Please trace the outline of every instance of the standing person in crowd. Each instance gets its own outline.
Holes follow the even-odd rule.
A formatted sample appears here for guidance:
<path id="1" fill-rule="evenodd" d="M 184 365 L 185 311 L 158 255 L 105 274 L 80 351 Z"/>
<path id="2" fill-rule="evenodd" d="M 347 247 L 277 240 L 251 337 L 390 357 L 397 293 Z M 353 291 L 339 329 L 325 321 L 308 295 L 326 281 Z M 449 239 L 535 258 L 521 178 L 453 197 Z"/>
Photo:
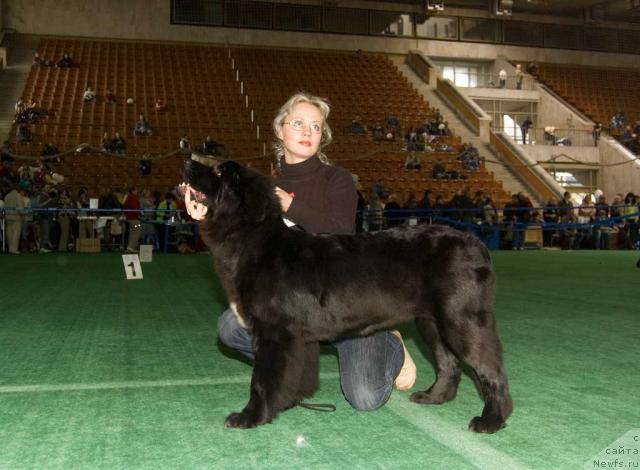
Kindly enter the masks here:
<path id="1" fill-rule="evenodd" d="M 282 175 L 277 179 L 276 193 L 280 201 L 284 217 L 312 233 L 327 233 L 350 234 L 355 232 L 355 217 L 357 196 L 351 174 L 344 169 L 330 165 L 322 149 L 331 142 L 331 130 L 327 122 L 330 107 L 325 101 L 315 96 L 300 93 L 293 96 L 282 106 L 272 124 L 276 138 L 275 149 Z M 415 381 L 415 366 L 403 344 L 398 332 L 380 331 L 369 336 L 341 340 L 335 343 L 338 351 L 342 390 L 347 401 L 357 410 L 371 410 L 382 406 L 389 398 L 395 381 L 397 388 L 409 389 Z M 251 333 L 239 324 L 236 315 L 228 309 L 220 319 L 218 329 L 221 341 L 252 359 L 254 355 Z M 197 214 L 198 205 L 189 201 L 187 206 L 190 212 Z"/>
<path id="2" fill-rule="evenodd" d="M 516 79 L 516 87 L 518 90 L 522 89 L 524 74 L 521 67 L 521 64 L 517 64 L 515 73 Z"/>
<path id="3" fill-rule="evenodd" d="M 138 251 L 139 243 L 143 233 L 140 210 L 141 206 L 137 188 L 131 187 L 122 206 L 127 223 L 128 229 L 128 238 L 126 252 L 133 253 Z"/>
<path id="4" fill-rule="evenodd" d="M 522 123 L 520 127 L 521 127 L 522 139 L 522 143 L 526 145 L 527 143 L 527 135 L 529 132 L 533 125 L 533 121 L 531 119 L 529 115 Z"/>
<path id="5" fill-rule="evenodd" d="M 503 69 L 502 68 L 499 72 L 499 88 L 505 88 L 507 79 L 507 72 Z"/>
<path id="6" fill-rule="evenodd" d="M 601 134 L 603 127 L 601 122 L 598 122 L 594 124 L 592 132 L 593 142 L 594 140 L 594 146 L 598 146 Z"/>
<path id="7" fill-rule="evenodd" d="M 9 254 L 20 254 L 19 249 L 23 226 L 24 214 L 20 211 L 25 208 L 25 190 L 18 185 L 14 185 L 11 191 L 4 197 L 4 203 L 5 209 L 15 209 L 6 212 L 5 219 L 7 224 L 6 233 L 8 244 Z"/>

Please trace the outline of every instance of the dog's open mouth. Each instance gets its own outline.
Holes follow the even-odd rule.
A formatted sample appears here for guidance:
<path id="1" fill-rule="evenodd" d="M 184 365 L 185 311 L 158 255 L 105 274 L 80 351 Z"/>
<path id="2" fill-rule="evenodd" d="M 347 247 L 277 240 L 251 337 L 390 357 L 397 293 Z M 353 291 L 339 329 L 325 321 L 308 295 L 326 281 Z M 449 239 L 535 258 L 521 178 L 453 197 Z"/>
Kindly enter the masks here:
<path id="1" fill-rule="evenodd" d="M 187 191 L 190 191 L 191 199 L 197 203 L 206 204 L 207 198 L 205 194 L 200 192 L 196 190 L 185 182 L 183 182 L 177 188 L 179 193 L 184 197 Z"/>

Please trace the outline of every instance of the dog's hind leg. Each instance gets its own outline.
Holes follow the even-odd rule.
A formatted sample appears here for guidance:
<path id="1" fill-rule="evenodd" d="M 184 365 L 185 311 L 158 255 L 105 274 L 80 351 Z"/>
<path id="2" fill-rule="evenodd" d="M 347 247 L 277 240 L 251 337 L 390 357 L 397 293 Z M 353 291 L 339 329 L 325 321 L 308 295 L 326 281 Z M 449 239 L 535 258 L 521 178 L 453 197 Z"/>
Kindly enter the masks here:
<path id="1" fill-rule="evenodd" d="M 319 387 L 319 360 L 320 350 L 318 341 L 305 344 L 305 357 L 304 364 L 298 391 L 298 397 L 300 401 L 304 398 L 312 396 Z"/>
<path id="2" fill-rule="evenodd" d="M 484 317 L 492 319 L 482 326 L 473 320 L 468 320 L 454 328 L 450 326 L 444 333 L 446 341 L 462 360 L 463 360 L 473 369 L 477 376 L 483 400 L 485 404 L 481 416 L 474 417 L 469 424 L 469 429 L 474 432 L 493 433 L 506 426 L 506 420 L 513 410 L 513 404 L 509 392 L 508 381 L 503 365 L 501 344 L 496 331 L 492 313 L 483 312 Z M 465 318 L 473 317 L 470 315 Z"/>
<path id="3" fill-rule="evenodd" d="M 443 341 L 433 318 L 421 317 L 417 317 L 415 323 L 417 328 L 423 339 L 431 349 L 435 360 L 437 372 L 436 380 L 428 390 L 413 393 L 410 398 L 414 403 L 429 404 L 441 404 L 451 400 L 455 397 L 461 376 L 461 369 L 457 358 Z"/>
<path id="4" fill-rule="evenodd" d="M 295 406 L 300 400 L 298 393 L 303 372 L 305 353 L 305 343 L 301 335 L 290 332 L 283 328 L 264 327 L 259 321 L 255 320 L 253 326 L 253 335 L 255 343 L 255 358 L 251 386 L 250 400 L 241 412 L 230 414 L 226 419 L 224 427 L 249 428 L 270 422 L 281 411 Z"/>

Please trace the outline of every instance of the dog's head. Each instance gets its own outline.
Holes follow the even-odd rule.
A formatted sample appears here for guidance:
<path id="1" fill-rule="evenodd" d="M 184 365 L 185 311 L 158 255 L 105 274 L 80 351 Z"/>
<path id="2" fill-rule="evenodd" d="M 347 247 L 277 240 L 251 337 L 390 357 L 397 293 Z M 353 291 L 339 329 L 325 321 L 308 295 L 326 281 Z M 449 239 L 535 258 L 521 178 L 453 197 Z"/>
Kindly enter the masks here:
<path id="1" fill-rule="evenodd" d="M 235 220 L 247 222 L 261 222 L 271 219 L 281 219 L 281 208 L 274 191 L 274 186 L 270 179 L 256 171 L 246 168 L 233 161 L 221 163 L 216 162 L 213 166 L 204 165 L 194 160 L 189 160 L 185 162 L 184 175 L 184 180 L 192 189 L 192 198 L 208 207 L 207 218 L 231 217 Z"/>

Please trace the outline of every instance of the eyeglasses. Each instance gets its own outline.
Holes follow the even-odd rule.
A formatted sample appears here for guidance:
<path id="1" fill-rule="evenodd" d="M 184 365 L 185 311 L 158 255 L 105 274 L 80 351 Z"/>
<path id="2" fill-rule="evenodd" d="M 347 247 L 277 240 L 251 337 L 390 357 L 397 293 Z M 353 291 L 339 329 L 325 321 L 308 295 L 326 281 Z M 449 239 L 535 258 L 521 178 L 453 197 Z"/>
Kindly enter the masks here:
<path id="1" fill-rule="evenodd" d="M 295 119 L 288 122 L 283 123 L 290 125 L 294 130 L 299 131 L 303 131 L 307 127 L 307 123 L 302 119 Z M 312 122 L 308 124 L 310 128 L 313 133 L 318 134 L 322 132 L 322 124 L 319 122 Z"/>

